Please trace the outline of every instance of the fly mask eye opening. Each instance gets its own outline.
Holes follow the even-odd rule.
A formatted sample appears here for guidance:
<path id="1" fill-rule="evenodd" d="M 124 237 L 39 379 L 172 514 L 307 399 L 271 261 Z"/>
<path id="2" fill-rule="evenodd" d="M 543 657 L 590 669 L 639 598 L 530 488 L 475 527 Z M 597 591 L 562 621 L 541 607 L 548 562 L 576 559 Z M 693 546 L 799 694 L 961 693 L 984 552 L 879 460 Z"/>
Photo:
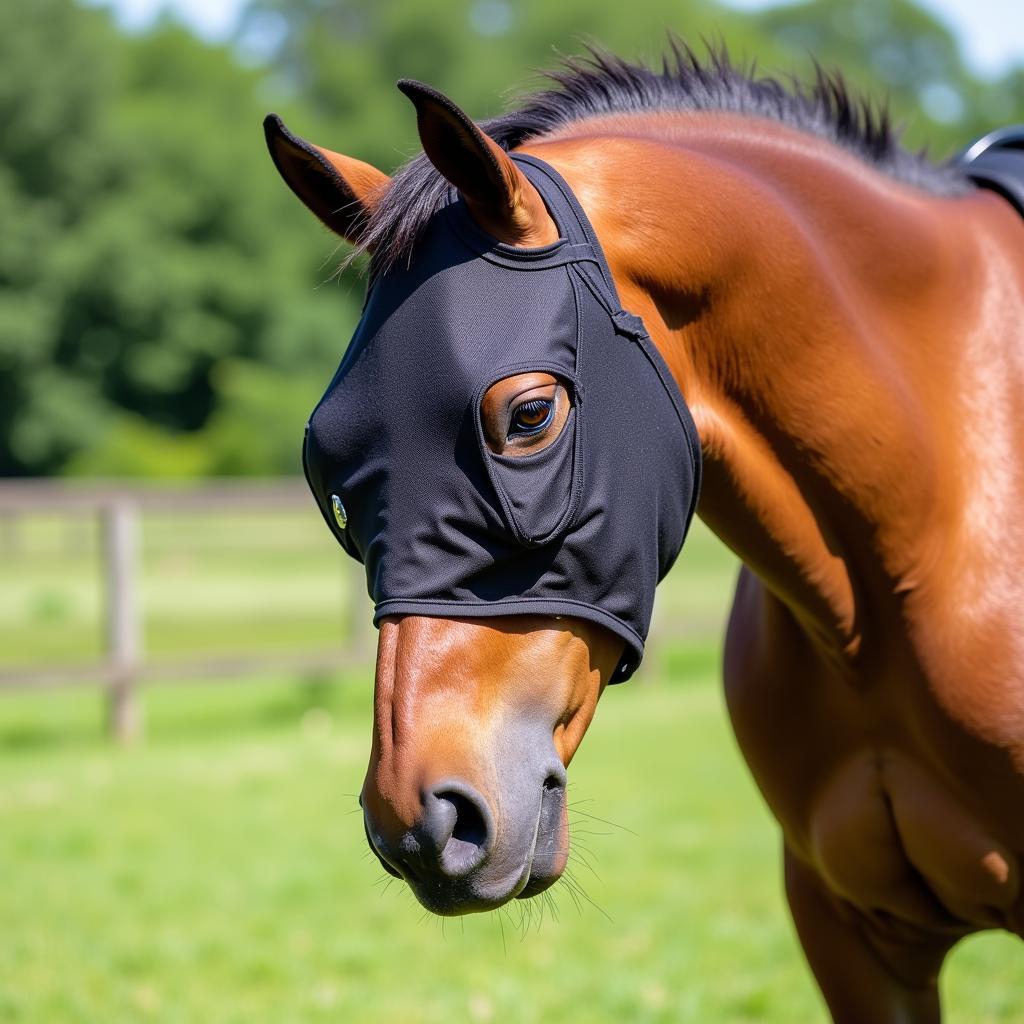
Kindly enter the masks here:
<path id="1" fill-rule="evenodd" d="M 556 441 L 568 418 L 572 407 L 571 385 L 549 372 L 533 371 L 504 377 L 488 386 L 480 402 L 479 414 L 486 443 L 492 453 L 512 457 L 520 457 L 540 451 Z"/>
<path id="2" fill-rule="evenodd" d="M 534 548 L 550 542 L 572 527 L 582 488 L 582 444 L 581 391 L 576 377 L 560 367 L 534 366 L 527 369 L 509 368 L 480 391 L 476 404 L 476 425 L 480 450 L 510 531 L 521 544 Z"/>

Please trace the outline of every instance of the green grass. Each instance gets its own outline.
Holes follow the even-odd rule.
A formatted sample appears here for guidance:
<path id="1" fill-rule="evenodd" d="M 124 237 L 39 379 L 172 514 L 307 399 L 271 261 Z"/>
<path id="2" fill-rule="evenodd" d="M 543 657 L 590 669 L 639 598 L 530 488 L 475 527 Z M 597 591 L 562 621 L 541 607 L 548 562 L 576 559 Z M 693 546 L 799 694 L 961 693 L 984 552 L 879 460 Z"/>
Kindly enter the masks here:
<path id="1" fill-rule="evenodd" d="M 355 804 L 367 753 L 370 709 L 367 679 L 159 689 L 147 695 L 150 740 L 137 750 L 114 750 L 97 739 L 98 701 L 85 693 L 47 698 L 48 726 L 35 697 L 14 697 L 0 705 L 0 735 L 7 743 L 0 769 L 0 1020 L 13 1022 L 202 1021 L 220 1022 L 411 1021 L 815 1021 L 824 1020 L 785 914 L 778 877 L 777 837 L 730 739 L 715 681 L 707 675 L 682 688 L 655 681 L 609 691 L 571 772 L 576 841 L 585 845 L 599 878 L 577 863 L 575 870 L 598 909 L 556 889 L 559 919 L 520 925 L 518 904 L 507 917 L 485 916 L 444 923 L 429 918 L 367 856 Z M 985 935 L 955 953 L 945 979 L 951 1020 L 980 1024 L 1021 1019 L 1024 961 L 1016 941 Z M 615 821 L 620 829 L 585 817 L 581 811 Z"/>
<path id="2" fill-rule="evenodd" d="M 674 623 L 638 680 L 608 692 L 570 773 L 575 840 L 598 872 L 574 865 L 591 901 L 577 908 L 567 888 L 555 889 L 560 918 L 519 922 L 520 910 L 444 923 L 429 917 L 368 858 L 355 804 L 369 747 L 370 669 L 341 678 L 277 679 L 155 687 L 144 692 L 149 739 L 137 749 L 115 750 L 101 738 L 102 701 L 95 691 L 4 695 L 0 706 L 0 1022 L 119 1024 L 123 1022 L 455 1022 L 813 1022 L 825 1019 L 789 925 L 779 883 L 778 838 L 731 739 L 717 684 L 719 633 L 731 583 L 732 565 L 700 530 L 662 595 L 661 618 Z M 274 530 L 249 519 L 232 527 L 178 532 L 159 522 L 146 532 L 147 639 L 151 648 L 336 643 L 346 592 L 336 557 L 285 524 Z M 67 630 L 66 652 L 76 657 L 90 631 L 90 544 L 67 548 L 53 528 L 33 524 L 14 568 L 6 561 L 0 579 L 0 634 L 8 661 L 52 655 Z M 1024 1015 L 1024 958 L 1016 940 L 987 934 L 956 951 L 944 977 L 949 1020 L 966 1024 L 1019 1021 Z"/>

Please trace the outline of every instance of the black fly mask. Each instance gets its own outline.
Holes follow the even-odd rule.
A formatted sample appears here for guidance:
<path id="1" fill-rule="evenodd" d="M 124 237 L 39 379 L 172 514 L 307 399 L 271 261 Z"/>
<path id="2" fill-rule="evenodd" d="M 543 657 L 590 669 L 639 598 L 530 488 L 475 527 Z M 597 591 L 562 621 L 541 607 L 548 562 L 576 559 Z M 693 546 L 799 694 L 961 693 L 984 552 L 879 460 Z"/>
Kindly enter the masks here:
<path id="1" fill-rule="evenodd" d="M 455 189 L 419 241 L 411 262 L 374 275 L 360 323 L 338 370 L 308 423 L 304 454 L 306 475 L 323 515 L 346 551 L 364 564 L 376 619 L 395 614 L 460 617 L 530 614 L 579 617 L 604 625 L 626 643 L 612 681 L 628 679 L 641 660 L 657 583 L 670 569 L 684 542 L 697 500 L 701 467 L 698 435 L 682 395 L 640 320 L 622 309 L 594 230 L 564 180 L 540 159 L 514 153 L 511 158 L 538 190 L 559 229 L 560 241 L 539 249 L 523 249 L 499 243 L 479 229 Z M 480 405 L 486 390 L 498 380 L 529 371 L 546 371 L 565 385 L 572 408 L 556 440 L 539 452 L 511 457 L 492 453 L 484 438 Z"/>

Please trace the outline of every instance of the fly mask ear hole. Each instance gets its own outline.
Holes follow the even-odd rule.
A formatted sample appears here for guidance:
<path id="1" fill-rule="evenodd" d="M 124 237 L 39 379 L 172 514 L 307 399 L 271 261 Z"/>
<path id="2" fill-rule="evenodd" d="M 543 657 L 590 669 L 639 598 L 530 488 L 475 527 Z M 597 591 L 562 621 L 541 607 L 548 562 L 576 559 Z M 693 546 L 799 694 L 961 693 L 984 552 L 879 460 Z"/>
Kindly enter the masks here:
<path id="1" fill-rule="evenodd" d="M 477 404 L 477 433 L 481 453 L 510 530 L 518 541 L 528 547 L 537 547 L 550 542 L 571 528 L 575 518 L 582 486 L 582 462 L 581 457 L 582 423 L 578 385 L 561 374 L 558 379 L 565 387 L 571 402 L 567 417 L 558 434 L 550 444 L 536 452 L 514 456 L 498 454 L 491 450 L 484 435 L 479 400 Z"/>

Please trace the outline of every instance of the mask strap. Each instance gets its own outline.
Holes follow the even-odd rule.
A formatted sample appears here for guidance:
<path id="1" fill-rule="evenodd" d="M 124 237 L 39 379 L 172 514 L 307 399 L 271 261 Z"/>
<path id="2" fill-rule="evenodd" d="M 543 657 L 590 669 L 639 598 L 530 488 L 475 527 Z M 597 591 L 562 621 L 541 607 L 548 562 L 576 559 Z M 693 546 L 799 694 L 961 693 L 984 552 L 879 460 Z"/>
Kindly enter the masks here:
<path id="1" fill-rule="evenodd" d="M 602 291 L 600 296 L 610 315 L 617 322 L 624 313 L 605 255 L 592 225 L 568 184 L 556 170 L 544 161 L 528 154 L 510 153 L 509 155 L 540 193 L 552 214 L 562 235 L 575 245 L 588 246 L 590 259 L 597 267 L 600 277 L 590 279 Z"/>

